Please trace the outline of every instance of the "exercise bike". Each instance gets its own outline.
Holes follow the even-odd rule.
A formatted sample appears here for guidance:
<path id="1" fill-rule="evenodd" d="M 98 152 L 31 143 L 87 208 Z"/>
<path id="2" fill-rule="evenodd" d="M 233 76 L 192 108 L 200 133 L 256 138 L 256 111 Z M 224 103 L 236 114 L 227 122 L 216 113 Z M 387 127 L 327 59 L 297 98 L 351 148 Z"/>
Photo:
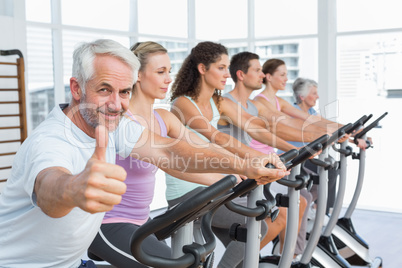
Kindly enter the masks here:
<path id="1" fill-rule="evenodd" d="M 282 256 L 267 256 L 260 260 L 259 254 L 260 236 L 259 229 L 254 227 L 259 225 L 260 218 L 253 215 L 249 215 L 245 212 L 239 212 L 229 207 L 229 208 L 238 213 L 248 216 L 247 225 L 247 230 L 237 228 L 235 232 L 237 235 L 236 240 L 246 242 L 247 244 L 243 266 L 244 267 L 291 267 L 297 237 L 298 217 L 298 190 L 309 185 L 309 180 L 304 176 L 299 176 L 299 168 L 300 164 L 315 154 L 324 147 L 326 147 L 329 140 L 335 140 L 344 134 L 344 130 L 339 130 L 330 137 L 326 135 L 307 145 L 299 151 L 299 155 L 291 161 L 286 163 L 286 167 L 292 170 L 291 174 L 288 179 L 283 179 L 276 181 L 289 187 L 288 196 L 281 196 L 276 199 L 288 207 L 288 220 L 286 232 L 284 248 Z M 254 201 L 262 199 L 261 192 L 257 188 L 249 197 L 251 201 L 248 206 L 258 207 L 258 203 Z M 270 200 L 269 184 L 266 184 L 264 194 L 267 200 Z M 255 199 L 252 195 L 258 196 Z"/>
<path id="2" fill-rule="evenodd" d="M 292 263 L 292 257 L 287 265 L 289 266 L 278 266 L 281 267 L 311 267 L 310 261 L 311 259 L 311 253 L 315 248 L 318 242 L 323 221 L 325 215 L 325 211 L 327 195 L 327 174 L 326 170 L 331 164 L 328 160 L 328 146 L 330 145 L 342 137 L 344 134 L 349 132 L 354 127 L 351 123 L 345 126 L 340 128 L 331 135 L 331 137 L 322 144 L 322 151 L 319 156 L 319 160 L 311 159 L 311 161 L 314 161 L 320 164 L 319 167 L 319 179 L 318 200 L 317 213 L 314 225 L 316 231 L 311 234 L 310 238 L 307 243 L 306 248 L 303 254 L 300 262 L 296 263 Z M 273 248 L 273 253 L 275 254 L 279 253 L 279 243 L 276 241 Z M 314 178 L 310 178 L 310 186 L 314 179 L 316 184 L 318 183 L 316 175 Z M 303 168 L 301 173 L 305 176 L 309 177 L 309 174 L 305 173 Z M 287 248 L 286 241 L 285 242 L 284 253 Z M 275 266 L 261 266 L 264 267 L 277 267 Z"/>
<path id="3" fill-rule="evenodd" d="M 345 255 L 347 251 L 345 247 L 342 252 L 338 251 L 339 246 L 348 247 L 341 241 L 344 240 L 353 248 L 357 248 L 355 244 L 364 241 L 358 237 L 354 238 L 351 234 L 343 232 L 341 229 L 345 222 L 351 222 L 349 217 L 349 220 L 342 219 L 338 220 L 339 215 L 341 211 L 346 187 L 346 170 L 347 166 L 346 157 L 352 155 L 352 148 L 348 146 L 347 140 L 341 144 L 339 149 L 333 145 L 334 150 L 340 154 L 340 176 L 337 196 L 335 204 L 332 212 L 331 217 L 325 216 L 328 222 L 321 234 L 321 229 L 322 225 L 314 226 L 312 232 L 320 234 L 317 246 L 313 250 L 307 247 L 301 260 L 299 267 L 310 267 L 307 261 L 309 256 L 311 260 L 310 265 L 317 267 L 351 267 L 351 264 L 356 265 L 368 265 L 371 267 L 382 267 L 382 262 L 381 257 L 371 260 L 368 255 L 368 245 L 364 246 L 363 243 L 360 244 L 365 250 L 360 249 L 361 255 L 367 261 L 364 263 L 355 261 L 350 263 L 356 256 L 352 258 Z M 354 123 L 352 131 L 364 125 L 371 117 L 371 116 L 364 116 Z M 318 211 L 322 212 L 325 208 L 320 205 L 320 199 L 318 199 L 317 213 L 315 222 L 322 217 L 322 213 L 318 216 Z M 355 136 L 355 141 L 373 127 L 369 127 L 361 134 Z M 355 194 L 352 204 L 353 210 L 357 202 L 358 194 Z M 360 192 L 363 181 L 360 178 L 356 192 Z M 342 240 L 333 236 L 333 233 L 338 233 Z M 315 162 L 318 166 L 325 167 L 322 163 Z M 313 238 L 310 232 L 309 240 Z"/>
<path id="4" fill-rule="evenodd" d="M 248 179 L 236 185 L 236 177 L 229 175 L 212 185 L 204 189 L 198 194 L 183 202 L 176 205 L 165 212 L 165 213 L 154 218 L 143 225 L 132 235 L 130 245 L 133 256 L 140 262 L 151 267 L 158 267 L 162 268 L 169 267 L 173 268 L 190 267 L 212 267 L 213 263 L 213 253 L 216 243 L 215 237 L 211 228 L 211 222 L 213 215 L 218 207 L 224 204 L 230 203 L 235 198 L 248 193 L 258 186 L 255 180 Z M 172 258 L 165 258 L 148 254 L 142 249 L 141 244 L 144 239 L 153 233 L 160 241 L 172 236 L 172 249 L 174 251 Z M 202 239 L 206 242 L 202 244 L 192 241 L 192 232 L 187 230 L 180 235 L 181 230 L 187 229 L 187 225 L 191 224 L 194 220 L 200 220 Z M 288 161 L 293 158 L 298 154 L 298 150 L 290 150 L 284 157 L 284 161 Z M 264 208 L 258 208 L 253 212 L 258 214 L 265 213 Z M 178 236 L 186 239 L 174 239 Z M 191 237 L 189 243 L 186 237 Z"/>
<path id="5" fill-rule="evenodd" d="M 355 209 L 362 190 L 364 179 L 366 152 L 365 150 L 360 149 L 359 154 L 353 153 L 351 158 L 359 160 L 359 171 L 357 183 L 353 197 L 343 217 L 338 219 L 332 231 L 332 235 L 336 246 L 341 256 L 342 256 L 352 265 L 359 266 L 382 267 L 382 259 L 379 257 L 372 259 L 369 253 L 369 245 L 357 233 L 353 225 L 351 217 Z M 354 136 L 354 142 L 357 144 L 358 139 L 362 139 L 366 140 L 366 135 L 368 131 L 378 126 L 380 120 L 382 120 L 388 113 L 386 112 Z M 367 141 L 367 149 L 373 146 Z"/>

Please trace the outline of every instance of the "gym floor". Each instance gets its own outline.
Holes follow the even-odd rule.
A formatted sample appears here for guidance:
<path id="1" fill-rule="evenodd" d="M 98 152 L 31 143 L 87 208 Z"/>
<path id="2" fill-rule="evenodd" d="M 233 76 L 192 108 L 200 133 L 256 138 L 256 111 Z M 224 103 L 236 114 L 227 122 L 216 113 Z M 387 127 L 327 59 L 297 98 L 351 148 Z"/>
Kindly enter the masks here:
<path id="1" fill-rule="evenodd" d="M 402 213 L 394 213 L 377 211 L 363 210 L 356 210 L 352 216 L 353 223 L 356 231 L 370 246 L 370 256 L 374 258 L 378 256 L 383 259 L 383 268 L 398 268 L 402 267 L 402 259 L 400 255 L 402 252 L 402 233 L 401 229 L 402 223 Z"/>
<path id="2" fill-rule="evenodd" d="M 402 253 L 402 233 L 401 229 L 402 223 L 402 213 L 396 213 L 376 211 L 370 210 L 356 209 L 352 216 L 353 223 L 356 231 L 370 246 L 370 256 L 373 258 L 377 256 L 383 258 L 383 268 L 398 268 L 402 267 L 402 258 L 398 255 Z M 223 245 L 218 241 L 215 251 L 215 268 L 218 263 L 224 250 Z M 270 244 L 262 250 L 262 254 L 269 254 L 271 245 Z M 164 211 L 162 210 L 151 213 L 155 216 Z"/>
<path id="3" fill-rule="evenodd" d="M 356 209 L 352 217 L 353 223 L 355 228 L 358 233 L 370 246 L 370 256 L 374 258 L 378 256 L 383 259 L 383 268 L 398 268 L 402 267 L 402 258 L 398 255 L 402 253 L 402 233 L 401 229 L 402 223 L 402 213 L 396 213 Z M 223 245 L 217 240 L 217 246 L 215 250 L 215 268 L 218 263 L 224 250 Z M 263 255 L 269 254 L 271 249 L 271 244 L 270 244 L 261 251 Z M 153 217 L 164 211 L 163 209 L 156 211 L 152 211 L 151 216 Z M 112 267 L 102 262 L 98 262 L 98 268 L 107 267 Z"/>
<path id="4" fill-rule="evenodd" d="M 402 267 L 402 258 L 398 255 L 402 253 L 402 234 L 401 230 L 402 222 L 402 213 L 396 213 L 376 211 L 368 210 L 356 209 L 353 214 L 352 217 L 353 224 L 357 233 L 369 244 L 371 258 L 380 257 L 383 259 L 383 268 L 398 268 Z M 263 254 L 268 254 L 271 252 L 270 243 L 262 251 Z M 344 216 L 344 211 L 340 214 Z M 351 266 L 355 268 L 360 266 Z"/>

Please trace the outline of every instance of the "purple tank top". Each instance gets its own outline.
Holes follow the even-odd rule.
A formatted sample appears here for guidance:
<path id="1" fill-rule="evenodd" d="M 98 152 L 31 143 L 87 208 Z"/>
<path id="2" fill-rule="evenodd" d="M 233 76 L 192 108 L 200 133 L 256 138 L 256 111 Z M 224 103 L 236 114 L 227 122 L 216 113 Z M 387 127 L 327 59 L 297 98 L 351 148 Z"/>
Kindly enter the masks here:
<path id="1" fill-rule="evenodd" d="M 249 146 L 254 149 L 259 151 L 265 154 L 274 153 L 276 153 L 275 152 L 274 148 L 270 146 L 259 142 L 259 141 L 252 139 Z M 275 95 L 276 107 L 278 111 L 281 111 L 279 102 L 276 96 Z M 262 94 L 258 94 L 254 99 L 257 97 L 261 97 L 265 99 L 269 102 L 271 102 L 266 96 Z"/>
<path id="2" fill-rule="evenodd" d="M 153 199 L 155 183 L 155 173 L 157 172 L 158 168 L 152 164 L 130 157 L 123 159 L 117 154 L 116 160 L 116 164 L 121 166 L 127 171 L 127 177 L 125 181 L 127 188 L 126 193 L 122 196 L 122 200 L 119 205 L 115 205 L 113 209 L 105 214 L 104 219 L 104 223 L 115 222 L 131 222 L 137 224 L 144 223 L 149 217 L 150 209 L 150 205 Z M 158 122 L 161 130 L 161 136 L 166 138 L 167 134 L 166 125 L 158 113 L 154 110 L 154 115 Z M 132 117 L 131 111 L 126 114 L 131 117 Z"/>

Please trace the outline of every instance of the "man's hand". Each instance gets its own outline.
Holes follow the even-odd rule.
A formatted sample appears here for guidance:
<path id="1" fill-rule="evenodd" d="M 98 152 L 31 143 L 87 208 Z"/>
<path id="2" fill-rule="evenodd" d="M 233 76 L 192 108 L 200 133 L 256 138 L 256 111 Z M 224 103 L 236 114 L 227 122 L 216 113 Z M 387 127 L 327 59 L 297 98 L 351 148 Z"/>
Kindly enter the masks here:
<path id="1" fill-rule="evenodd" d="M 94 153 L 88 161 L 84 171 L 79 174 L 73 181 L 75 187 L 77 191 L 76 199 L 74 201 L 79 208 L 91 213 L 103 212 L 111 210 L 113 206 L 120 203 L 123 195 L 126 190 L 126 185 L 124 181 L 127 175 L 125 169 L 119 166 L 112 164 L 106 162 L 106 153 L 108 141 L 108 133 L 105 127 L 100 124 L 95 131 L 96 145 Z"/>
<path id="2" fill-rule="evenodd" d="M 266 184 L 280 179 L 285 176 L 290 174 L 290 172 L 286 170 L 286 168 L 284 164 L 279 158 L 276 154 L 271 154 L 258 157 L 245 159 L 246 163 L 245 171 L 244 175 L 245 175 L 249 178 L 256 180 L 258 185 Z M 273 164 L 276 168 L 274 169 L 264 167 L 269 163 Z"/>

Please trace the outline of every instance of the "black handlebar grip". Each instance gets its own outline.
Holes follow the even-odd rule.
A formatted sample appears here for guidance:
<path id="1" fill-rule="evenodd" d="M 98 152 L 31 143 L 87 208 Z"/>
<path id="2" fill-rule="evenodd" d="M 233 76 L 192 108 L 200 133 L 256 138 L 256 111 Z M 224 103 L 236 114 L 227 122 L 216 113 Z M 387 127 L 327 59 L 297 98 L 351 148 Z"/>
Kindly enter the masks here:
<path id="1" fill-rule="evenodd" d="M 346 125 L 341 128 L 346 132 L 344 133 L 351 133 L 351 130 L 353 126 L 354 125 L 350 123 Z"/>
<path id="2" fill-rule="evenodd" d="M 320 150 L 322 149 L 322 144 L 326 142 L 329 138 L 329 134 L 325 134 L 312 142 L 308 144 L 299 150 L 299 152 L 298 156 L 297 156 L 291 160 L 291 166 L 287 167 L 290 168 L 297 165 L 306 160 L 316 153 Z"/>
<path id="3" fill-rule="evenodd" d="M 296 157 L 299 153 L 299 151 L 295 149 L 292 149 L 284 153 L 280 156 L 280 160 L 286 165 L 288 161 L 289 161 Z M 276 168 L 273 164 L 269 163 L 264 167 L 274 169 Z"/>
<path id="4" fill-rule="evenodd" d="M 292 149 L 288 151 L 279 156 L 281 161 L 285 164 L 287 162 L 291 160 L 297 156 L 298 156 L 299 152 L 299 151 L 295 149 Z"/>
<path id="5" fill-rule="evenodd" d="M 389 112 L 385 112 L 384 114 L 379 117 L 379 118 L 372 122 L 369 126 L 365 127 L 362 131 L 356 134 L 354 138 L 355 143 L 357 144 L 357 139 L 361 138 L 364 135 L 373 128 L 377 126 L 380 120 L 384 118 L 388 113 Z"/>
<path id="6" fill-rule="evenodd" d="M 350 130 L 345 133 L 350 134 L 356 130 L 361 126 L 365 124 L 362 122 L 366 122 L 368 116 L 366 115 L 363 116 L 355 122 Z"/>
<path id="7" fill-rule="evenodd" d="M 373 115 L 371 113 L 362 123 L 364 126 L 366 124 L 368 120 L 372 118 Z"/>
<path id="8" fill-rule="evenodd" d="M 331 137 L 323 144 L 323 149 L 324 149 L 328 146 L 342 137 L 346 132 L 347 131 L 354 126 L 350 123 L 346 125 L 341 127 L 336 131 L 332 133 Z"/>

